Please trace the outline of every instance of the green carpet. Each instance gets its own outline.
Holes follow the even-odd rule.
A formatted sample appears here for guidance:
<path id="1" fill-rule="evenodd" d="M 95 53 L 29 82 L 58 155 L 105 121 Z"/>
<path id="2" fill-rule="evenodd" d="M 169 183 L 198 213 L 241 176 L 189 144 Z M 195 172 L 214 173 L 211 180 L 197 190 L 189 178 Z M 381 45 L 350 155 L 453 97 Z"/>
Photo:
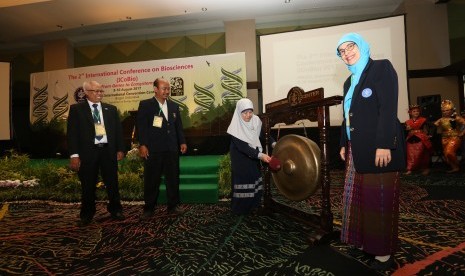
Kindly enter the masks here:
<path id="1" fill-rule="evenodd" d="M 221 156 L 182 156 L 180 159 L 180 191 L 181 201 L 184 203 L 216 203 L 218 200 L 218 163 Z M 160 188 L 160 192 L 159 203 L 166 203 L 166 187 L 163 179 L 163 182 Z"/>

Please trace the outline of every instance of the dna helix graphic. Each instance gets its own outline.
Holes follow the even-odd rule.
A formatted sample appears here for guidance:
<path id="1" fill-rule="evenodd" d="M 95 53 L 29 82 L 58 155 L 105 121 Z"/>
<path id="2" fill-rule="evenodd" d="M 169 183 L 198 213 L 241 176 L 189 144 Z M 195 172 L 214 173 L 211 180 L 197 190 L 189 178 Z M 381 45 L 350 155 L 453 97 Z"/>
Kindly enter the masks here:
<path id="1" fill-rule="evenodd" d="M 186 104 L 184 102 L 187 98 L 187 96 L 181 97 L 183 98 L 174 99 L 173 97 L 169 96 L 169 100 L 170 100 L 178 104 L 180 109 L 180 111 L 188 110 L 188 108 Z"/>
<path id="2" fill-rule="evenodd" d="M 201 87 L 194 83 L 194 90 L 195 88 L 194 97 L 194 102 L 199 106 L 195 108 L 195 109 L 193 113 L 204 112 L 204 113 L 208 111 L 212 108 L 213 108 L 213 102 L 215 101 L 215 97 L 214 93 L 209 90 L 213 88 L 214 84 L 211 84 L 205 87 Z"/>
<path id="3" fill-rule="evenodd" d="M 223 92 L 221 96 L 222 102 L 224 104 L 229 101 L 229 102 L 233 101 L 233 102 L 237 101 L 243 97 L 241 90 L 242 86 L 243 86 L 243 82 L 242 78 L 237 75 L 239 73 L 243 70 L 240 68 L 232 72 L 227 71 L 222 68 L 221 67 L 221 71 L 223 75 L 221 78 L 221 85 L 226 91 Z"/>
<path id="4" fill-rule="evenodd" d="M 48 113 L 47 100 L 48 102 L 48 84 L 41 88 L 38 88 L 34 87 L 35 92 L 33 96 L 33 103 L 32 116 L 37 119 L 33 120 L 33 124 L 35 124 L 41 122 L 45 122 L 47 121 Z"/>
<path id="5" fill-rule="evenodd" d="M 53 119 L 63 119 L 66 117 L 64 116 L 67 112 L 68 110 L 68 94 L 67 94 L 61 98 L 54 96 L 53 98 L 55 101 L 52 108 L 53 115 Z"/>

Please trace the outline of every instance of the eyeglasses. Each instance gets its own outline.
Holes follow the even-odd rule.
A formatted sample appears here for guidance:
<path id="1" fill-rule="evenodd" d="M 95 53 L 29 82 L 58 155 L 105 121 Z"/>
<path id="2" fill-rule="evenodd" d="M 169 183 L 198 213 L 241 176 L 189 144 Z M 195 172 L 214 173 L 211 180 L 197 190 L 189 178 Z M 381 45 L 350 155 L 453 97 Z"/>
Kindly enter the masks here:
<path id="1" fill-rule="evenodd" d="M 87 91 L 97 93 L 104 93 L 104 90 L 98 89 L 100 90 L 96 90 L 88 89 L 90 90 L 85 90 Z"/>
<path id="2" fill-rule="evenodd" d="M 343 49 L 338 49 L 338 53 L 337 53 L 339 57 L 340 57 L 346 53 L 352 51 L 354 49 L 355 43 L 354 42 L 347 44 L 347 46 Z"/>
<path id="3" fill-rule="evenodd" d="M 170 91 L 170 87 L 160 87 L 159 90 Z"/>

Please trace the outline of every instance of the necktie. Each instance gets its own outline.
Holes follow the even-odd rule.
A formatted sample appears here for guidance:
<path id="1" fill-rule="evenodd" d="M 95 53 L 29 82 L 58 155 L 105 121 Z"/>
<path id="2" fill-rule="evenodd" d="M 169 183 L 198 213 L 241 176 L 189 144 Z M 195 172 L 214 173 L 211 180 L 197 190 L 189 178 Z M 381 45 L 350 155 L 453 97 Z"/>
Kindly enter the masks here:
<path id="1" fill-rule="evenodd" d="M 92 105 L 94 109 L 93 110 L 93 119 L 95 124 L 101 124 L 101 121 L 99 111 L 97 107 L 98 107 L 98 104 L 94 104 Z M 104 137 L 101 135 L 97 135 L 94 137 L 98 140 L 100 140 Z"/>

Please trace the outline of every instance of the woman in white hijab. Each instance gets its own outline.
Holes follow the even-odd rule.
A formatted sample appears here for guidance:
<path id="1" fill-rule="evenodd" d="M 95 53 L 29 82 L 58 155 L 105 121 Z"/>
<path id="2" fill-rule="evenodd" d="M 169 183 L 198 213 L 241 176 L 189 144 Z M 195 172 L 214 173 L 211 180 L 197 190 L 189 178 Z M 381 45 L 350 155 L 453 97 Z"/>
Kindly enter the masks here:
<path id="1" fill-rule="evenodd" d="M 248 98 L 243 98 L 237 102 L 235 111 L 232 119 L 227 131 L 231 136 L 230 152 L 232 172 L 232 212 L 239 215 L 251 213 L 258 209 L 261 205 L 261 199 L 263 192 L 262 177 L 260 171 L 260 160 L 267 163 L 272 158 L 263 152 L 263 148 L 259 139 L 262 125 L 260 118 L 253 113 L 253 103 Z"/>

